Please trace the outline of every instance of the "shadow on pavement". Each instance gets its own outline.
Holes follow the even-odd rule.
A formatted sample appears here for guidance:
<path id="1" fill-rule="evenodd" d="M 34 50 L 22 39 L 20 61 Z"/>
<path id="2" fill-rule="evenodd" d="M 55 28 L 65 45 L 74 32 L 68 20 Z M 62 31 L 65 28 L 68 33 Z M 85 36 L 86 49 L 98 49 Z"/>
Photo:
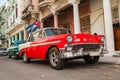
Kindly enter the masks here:
<path id="1" fill-rule="evenodd" d="M 102 67 L 110 66 L 113 65 L 117 65 L 115 64 L 110 62 L 100 61 L 98 63 L 94 64 L 88 64 L 83 61 L 85 60 L 79 59 L 75 60 L 70 60 L 66 62 L 64 70 L 65 69 L 78 69 L 76 68 L 81 69 L 79 68 L 84 69 L 88 68 L 92 69 L 97 68 L 95 69 Z M 49 66 L 49 61 L 47 60 L 32 60 L 31 63 L 28 64 L 38 65 L 36 66 L 42 66 L 40 65 L 45 66 Z M 120 65 L 119 64 L 119 66 L 120 66 Z"/>

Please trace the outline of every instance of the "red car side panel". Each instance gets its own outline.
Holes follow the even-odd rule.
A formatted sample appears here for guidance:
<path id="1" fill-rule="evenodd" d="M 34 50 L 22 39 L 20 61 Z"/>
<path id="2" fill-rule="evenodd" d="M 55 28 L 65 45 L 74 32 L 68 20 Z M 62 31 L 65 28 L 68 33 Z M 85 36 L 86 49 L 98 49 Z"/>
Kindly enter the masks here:
<path id="1" fill-rule="evenodd" d="M 30 42 L 30 46 L 21 50 L 20 50 L 19 54 L 21 55 L 23 51 L 24 52 L 28 55 L 26 56 L 30 58 L 45 59 L 45 57 L 49 48 L 52 46 L 57 46 L 58 50 L 60 48 L 64 48 L 65 44 L 67 44 L 66 39 L 66 37 L 70 34 L 61 34 L 63 35 L 58 35 L 50 37 L 44 38 L 43 38 Z M 90 43 L 101 43 L 100 41 L 100 37 L 101 39 L 102 35 L 96 35 L 96 36 L 89 34 L 72 34 L 71 37 L 72 35 L 73 39 L 72 43 L 69 44 L 80 44 L 87 43 L 85 44 Z"/>

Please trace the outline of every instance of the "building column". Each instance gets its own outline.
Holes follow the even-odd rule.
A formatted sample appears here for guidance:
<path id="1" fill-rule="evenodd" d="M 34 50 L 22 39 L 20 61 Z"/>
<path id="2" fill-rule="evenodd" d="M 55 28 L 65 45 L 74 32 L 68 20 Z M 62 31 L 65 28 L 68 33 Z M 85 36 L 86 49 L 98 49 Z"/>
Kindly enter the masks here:
<path id="1" fill-rule="evenodd" d="M 22 30 L 24 31 L 24 40 L 27 40 L 27 36 L 28 36 L 26 29 Z"/>
<path id="2" fill-rule="evenodd" d="M 17 40 L 17 34 L 15 34 L 15 40 Z"/>
<path id="3" fill-rule="evenodd" d="M 118 0 L 118 6 L 119 18 L 120 20 L 120 0 Z M 119 23 L 120 25 L 120 21 L 119 19 Z"/>
<path id="4" fill-rule="evenodd" d="M 40 20 L 40 25 L 41 29 L 44 28 L 44 20 Z"/>
<path id="5" fill-rule="evenodd" d="M 12 36 L 11 39 L 12 43 L 14 40 L 14 36 Z"/>
<path id="6" fill-rule="evenodd" d="M 79 11 L 79 7 L 78 6 L 80 2 L 80 0 L 69 0 L 69 2 L 73 5 L 73 9 L 74 19 L 74 33 L 80 33 L 81 31 L 80 26 L 80 22 Z"/>
<path id="7" fill-rule="evenodd" d="M 54 12 L 56 13 L 53 13 L 54 17 L 54 28 L 58 28 L 58 12 Z"/>
<path id="8" fill-rule="evenodd" d="M 11 36 L 8 40 L 9 42 L 8 47 L 10 47 L 12 39 Z"/>
<path id="9" fill-rule="evenodd" d="M 40 23 L 40 27 L 41 29 L 44 28 L 44 21 L 43 17 L 42 19 L 43 15 L 42 11 L 40 11 L 39 18 Z"/>
<path id="10" fill-rule="evenodd" d="M 105 33 L 106 43 L 107 51 L 110 53 L 108 54 L 113 54 L 113 53 L 115 50 L 114 37 L 113 30 L 112 17 L 111 7 L 110 0 L 103 0 L 103 6 L 104 14 L 105 28 Z"/>
<path id="11" fill-rule="evenodd" d="M 35 11 L 39 11 L 39 6 L 38 8 L 39 4 L 39 0 L 35 0 L 31 2 L 33 3 L 32 4 L 35 6 L 33 7 Z"/>
<path id="12" fill-rule="evenodd" d="M 19 40 L 22 40 L 22 34 L 23 33 L 19 32 Z"/>

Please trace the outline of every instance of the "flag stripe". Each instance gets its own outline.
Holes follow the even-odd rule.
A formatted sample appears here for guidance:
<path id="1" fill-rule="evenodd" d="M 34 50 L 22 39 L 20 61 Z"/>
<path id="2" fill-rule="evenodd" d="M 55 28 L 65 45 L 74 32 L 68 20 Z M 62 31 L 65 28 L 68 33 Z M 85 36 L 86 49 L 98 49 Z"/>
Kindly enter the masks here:
<path id="1" fill-rule="evenodd" d="M 31 35 L 32 33 L 33 32 L 39 28 L 40 28 L 40 25 L 37 19 L 36 21 L 31 24 L 27 27 L 26 28 L 27 32 L 28 31 Z"/>

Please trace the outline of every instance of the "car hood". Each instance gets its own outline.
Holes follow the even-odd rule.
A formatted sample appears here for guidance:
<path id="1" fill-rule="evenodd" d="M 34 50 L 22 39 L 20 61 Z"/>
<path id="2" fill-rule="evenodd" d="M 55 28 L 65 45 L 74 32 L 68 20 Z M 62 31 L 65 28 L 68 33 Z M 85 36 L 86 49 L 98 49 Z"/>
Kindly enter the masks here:
<path id="1" fill-rule="evenodd" d="M 84 33 L 80 34 L 72 34 L 73 39 L 72 43 L 101 43 L 100 38 L 103 36 L 101 35 L 95 35 Z"/>
<path id="2" fill-rule="evenodd" d="M 49 37 L 45 39 L 43 39 L 43 41 L 41 39 L 41 42 L 47 42 L 47 41 L 51 42 L 52 41 L 61 41 L 66 43 L 67 41 L 66 40 L 67 36 L 72 36 L 73 40 L 72 43 L 101 43 L 101 41 L 100 40 L 103 35 L 94 35 L 86 33 L 82 33 L 80 34 L 64 34 L 55 36 Z"/>
<path id="3" fill-rule="evenodd" d="M 7 50 L 15 49 L 19 47 L 17 46 L 11 46 L 13 47 L 9 47 Z"/>

